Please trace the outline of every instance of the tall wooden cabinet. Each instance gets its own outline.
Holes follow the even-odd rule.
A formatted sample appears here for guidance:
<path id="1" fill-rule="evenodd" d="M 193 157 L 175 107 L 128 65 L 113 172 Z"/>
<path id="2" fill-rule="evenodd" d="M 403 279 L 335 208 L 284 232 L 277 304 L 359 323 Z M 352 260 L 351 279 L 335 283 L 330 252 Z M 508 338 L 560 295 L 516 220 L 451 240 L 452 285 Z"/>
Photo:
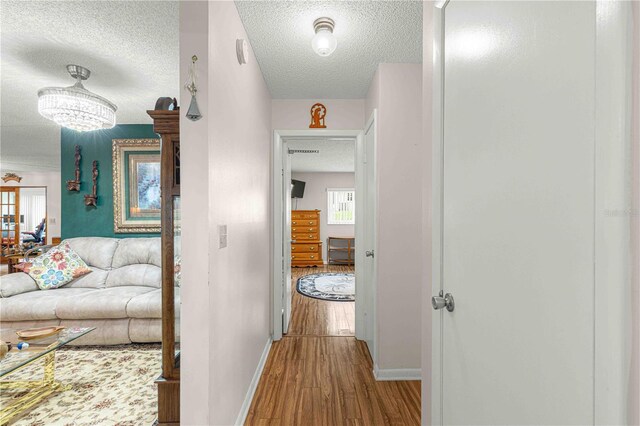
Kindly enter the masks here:
<path id="1" fill-rule="evenodd" d="M 158 388 L 158 419 L 157 424 L 162 426 L 179 425 L 180 419 L 180 360 L 179 327 L 179 294 L 180 244 L 180 169 L 179 110 L 153 110 L 147 111 L 154 121 L 154 131 L 161 136 L 161 238 L 162 252 L 162 374 L 156 381 Z"/>
<path id="2" fill-rule="evenodd" d="M 291 261 L 292 267 L 314 267 L 323 265 L 323 257 L 322 242 L 320 239 L 320 210 L 292 210 L 291 215 L 291 234 L 292 238 L 291 249 Z"/>

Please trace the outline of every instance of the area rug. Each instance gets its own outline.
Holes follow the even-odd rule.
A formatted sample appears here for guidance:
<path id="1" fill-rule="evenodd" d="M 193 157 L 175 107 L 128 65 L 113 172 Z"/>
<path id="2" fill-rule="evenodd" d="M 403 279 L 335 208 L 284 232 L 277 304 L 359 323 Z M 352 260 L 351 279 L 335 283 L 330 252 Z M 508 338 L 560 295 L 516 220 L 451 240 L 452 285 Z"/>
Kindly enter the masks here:
<path id="1" fill-rule="evenodd" d="M 322 300 L 333 301 L 355 301 L 355 278 L 354 274 L 336 273 L 322 273 L 303 276 L 298 279 L 296 288 L 299 293 L 305 296 Z"/>
<path id="2" fill-rule="evenodd" d="M 157 417 L 157 390 L 154 382 L 161 372 L 161 346 L 157 344 L 142 344 L 105 347 L 79 347 L 63 348 L 56 353 L 56 379 L 72 386 L 70 390 L 53 395 L 11 423 L 12 426 L 43 426 L 47 425 L 76 426 L 98 425 L 103 426 L 128 426 L 151 425 Z M 38 362 L 5 378 L 9 380 L 36 380 L 42 376 L 42 364 Z M 2 390 L 0 397 L 0 407 L 10 404 L 12 399 L 21 396 L 24 392 Z"/>

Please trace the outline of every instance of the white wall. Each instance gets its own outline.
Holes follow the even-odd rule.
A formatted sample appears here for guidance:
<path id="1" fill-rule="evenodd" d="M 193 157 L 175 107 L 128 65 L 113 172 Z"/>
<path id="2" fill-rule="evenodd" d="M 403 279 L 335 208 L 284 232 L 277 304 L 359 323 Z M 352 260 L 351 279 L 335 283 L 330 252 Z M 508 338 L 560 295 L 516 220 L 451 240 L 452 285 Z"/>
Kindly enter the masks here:
<path id="1" fill-rule="evenodd" d="M 61 172 L 50 171 L 52 172 L 21 172 L 16 173 L 24 179 L 19 183 L 12 181 L 6 183 L 2 182 L 2 186 L 43 186 L 47 188 L 47 206 L 48 228 L 46 232 L 47 236 L 47 243 L 51 243 L 51 237 L 60 237 L 61 233 Z M 33 231 L 33 229 L 22 229 L 21 231 L 29 232 Z M 6 172 L 3 169 L 2 174 Z"/>
<path id="2" fill-rule="evenodd" d="M 272 128 L 278 130 L 299 130 L 308 129 L 311 121 L 310 110 L 311 106 L 318 102 L 324 104 L 327 109 L 327 115 L 325 119 L 325 123 L 328 129 L 337 130 L 358 130 L 364 128 L 364 106 L 365 104 L 363 99 L 274 99 L 272 102 Z"/>
<path id="3" fill-rule="evenodd" d="M 182 114 L 180 123 L 181 141 L 181 220 L 183 241 L 182 248 L 181 325 L 181 425 L 209 425 L 210 385 L 209 381 L 211 356 L 209 335 L 211 330 L 209 299 L 210 279 L 209 273 L 210 267 L 209 256 L 211 249 L 209 235 L 216 229 L 210 217 L 209 146 L 210 142 L 209 129 L 211 122 L 209 103 L 210 95 L 208 74 L 209 56 L 209 2 L 195 1 L 180 3 L 180 81 L 186 81 L 192 56 L 197 54 L 199 67 L 198 82 L 198 102 L 203 118 L 196 122 L 188 121 Z M 181 87 L 182 99 L 186 100 L 183 109 L 188 106 L 189 94 Z"/>
<path id="4" fill-rule="evenodd" d="M 377 286 L 378 358 L 378 368 L 382 370 L 397 369 L 419 369 L 421 365 L 421 283 L 423 258 L 421 253 L 422 241 L 422 197 L 421 188 L 423 171 L 429 171 L 429 165 L 424 162 L 422 146 L 424 142 L 422 135 L 422 64 L 380 64 L 367 97 L 365 111 L 368 118 L 374 108 L 378 108 L 377 146 L 378 212 L 378 236 L 376 256 L 378 264 Z"/>
<path id="5" fill-rule="evenodd" d="M 316 209 L 321 210 L 320 238 L 323 243 L 323 260 L 327 264 L 327 239 L 329 236 L 336 237 L 355 237 L 355 229 L 354 225 L 327 225 L 327 188 L 355 188 L 355 173 L 328 173 L 330 172 L 316 173 L 292 173 L 292 178 L 306 182 L 304 197 L 297 200 L 297 209 L 302 210 L 312 210 Z M 295 198 L 292 202 L 292 209 L 295 209 L 296 203 Z"/>
<path id="6" fill-rule="evenodd" d="M 235 44 L 237 38 L 248 39 L 233 2 L 181 2 L 181 81 L 185 81 L 192 54 L 198 55 L 198 99 L 203 118 L 195 123 L 181 117 L 183 271 L 181 342 L 182 346 L 181 423 L 185 425 L 229 425 L 237 422 L 262 354 L 270 339 L 270 275 L 269 166 L 271 135 L 271 98 L 252 52 L 247 65 L 239 66 L 236 57 Z M 218 248 L 218 224 L 228 226 L 228 247 Z"/>
<path id="7" fill-rule="evenodd" d="M 270 340 L 270 317 L 271 309 L 270 288 L 270 199 L 271 97 L 252 50 L 247 65 L 238 65 L 236 54 L 236 39 L 248 39 L 233 2 L 212 2 L 210 6 L 210 70 L 211 86 L 210 111 L 212 124 L 209 155 L 212 215 L 214 225 L 226 225 L 228 230 L 228 248 L 214 249 L 211 254 L 210 297 L 211 333 L 210 424 L 229 425 L 235 422 L 244 401 L 265 346 Z"/>

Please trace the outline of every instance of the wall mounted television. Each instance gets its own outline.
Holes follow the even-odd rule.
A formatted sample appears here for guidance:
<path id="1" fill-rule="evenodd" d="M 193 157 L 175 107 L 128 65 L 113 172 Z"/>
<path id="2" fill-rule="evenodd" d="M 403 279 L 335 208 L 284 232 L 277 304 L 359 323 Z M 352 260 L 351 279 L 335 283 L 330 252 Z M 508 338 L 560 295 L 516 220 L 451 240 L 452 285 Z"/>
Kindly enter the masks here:
<path id="1" fill-rule="evenodd" d="M 301 181 L 293 179 L 292 179 L 291 183 L 292 187 L 291 192 L 291 198 L 295 199 L 298 198 L 303 198 L 306 182 Z"/>

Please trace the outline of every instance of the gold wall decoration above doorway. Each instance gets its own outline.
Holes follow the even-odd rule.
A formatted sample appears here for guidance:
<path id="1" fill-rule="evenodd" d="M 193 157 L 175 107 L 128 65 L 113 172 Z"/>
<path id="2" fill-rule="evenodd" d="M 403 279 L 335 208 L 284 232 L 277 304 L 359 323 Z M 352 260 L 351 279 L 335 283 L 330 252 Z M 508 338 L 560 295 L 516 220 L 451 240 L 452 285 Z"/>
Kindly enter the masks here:
<path id="1" fill-rule="evenodd" d="M 321 103 L 317 103 L 312 106 L 310 111 L 311 117 L 311 123 L 308 128 L 326 128 L 325 121 L 325 117 L 327 112 L 327 108 Z"/>
<path id="2" fill-rule="evenodd" d="M 5 183 L 10 181 L 21 182 L 22 179 L 23 178 L 14 173 L 5 173 L 5 174 L 2 178 L 2 179 Z"/>

